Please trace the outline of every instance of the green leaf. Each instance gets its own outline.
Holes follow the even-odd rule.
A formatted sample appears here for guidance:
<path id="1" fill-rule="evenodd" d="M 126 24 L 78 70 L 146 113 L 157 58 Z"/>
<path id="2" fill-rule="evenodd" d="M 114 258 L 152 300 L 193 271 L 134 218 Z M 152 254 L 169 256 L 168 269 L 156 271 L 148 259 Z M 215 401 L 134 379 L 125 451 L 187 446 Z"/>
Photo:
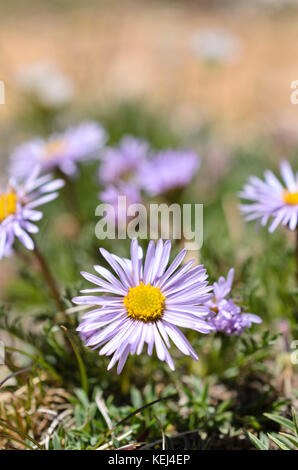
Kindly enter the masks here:
<path id="1" fill-rule="evenodd" d="M 218 407 L 217 410 L 217 414 L 220 414 L 225 412 L 230 406 L 232 402 L 232 400 L 231 399 L 223 401 Z"/>
<path id="2" fill-rule="evenodd" d="M 278 423 L 287 429 L 294 433 L 296 432 L 295 427 L 293 423 L 288 419 L 282 416 L 272 414 L 268 413 L 264 413 L 264 416 Z"/>
<path id="3" fill-rule="evenodd" d="M 80 402 L 83 406 L 85 410 L 89 408 L 90 404 L 88 397 L 88 396 L 85 391 L 85 390 L 77 388 L 77 389 L 74 390 L 76 395 L 78 398 Z"/>
<path id="4" fill-rule="evenodd" d="M 291 408 L 292 414 L 292 416 L 295 428 L 296 434 L 298 437 L 298 422 L 296 412 L 294 408 L 294 407 Z"/>
<path id="5" fill-rule="evenodd" d="M 283 436 L 291 442 L 291 444 L 293 444 L 298 450 L 298 438 L 289 434 L 281 432 L 278 434 Z"/>
<path id="6" fill-rule="evenodd" d="M 255 436 L 252 433 L 248 432 L 248 436 L 251 441 L 255 446 L 258 450 L 268 450 L 268 446 L 267 446 L 260 440 Z"/>
<path id="7" fill-rule="evenodd" d="M 261 431 L 259 435 L 259 437 L 262 443 L 269 449 L 269 440 L 267 436 L 264 432 Z"/>
<path id="8" fill-rule="evenodd" d="M 131 399 L 132 403 L 135 408 L 139 408 L 143 405 L 143 401 L 142 396 L 140 392 L 136 387 L 132 387 L 131 392 Z"/>
<path id="9" fill-rule="evenodd" d="M 206 404 L 208 397 L 209 387 L 209 383 L 207 382 L 204 387 L 203 390 L 202 394 L 201 401 L 203 404 Z"/>
<path id="10" fill-rule="evenodd" d="M 52 438 L 53 449 L 56 450 L 60 450 L 62 449 L 60 441 L 58 435 L 55 433 Z"/>
<path id="11" fill-rule="evenodd" d="M 285 450 L 292 450 L 281 438 L 269 433 L 268 432 L 268 436 L 280 449 Z"/>

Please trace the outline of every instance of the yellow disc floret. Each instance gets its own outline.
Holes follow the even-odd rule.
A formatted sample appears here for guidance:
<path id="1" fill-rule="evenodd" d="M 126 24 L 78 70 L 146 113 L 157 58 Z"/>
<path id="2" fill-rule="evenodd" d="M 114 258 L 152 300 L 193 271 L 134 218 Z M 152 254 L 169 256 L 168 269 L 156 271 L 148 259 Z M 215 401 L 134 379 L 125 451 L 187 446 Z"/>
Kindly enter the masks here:
<path id="1" fill-rule="evenodd" d="M 10 215 L 15 214 L 17 209 L 17 198 L 15 193 L 11 191 L 6 193 L 0 194 L 0 223 Z"/>
<path id="2" fill-rule="evenodd" d="M 124 299 L 124 304 L 127 310 L 128 316 L 136 320 L 140 320 L 144 322 L 153 322 L 159 320 L 162 316 L 164 308 L 164 304 L 165 296 L 163 295 L 158 287 L 151 286 L 150 283 L 148 285 L 144 285 L 142 281 L 138 286 L 129 289 L 128 293 Z"/>
<path id="3" fill-rule="evenodd" d="M 292 192 L 285 190 L 283 194 L 283 199 L 287 204 L 294 205 L 298 205 L 298 191 L 296 192 Z"/>
<path id="4" fill-rule="evenodd" d="M 66 146 L 64 141 L 62 140 L 56 139 L 58 140 L 52 140 L 47 143 L 44 148 L 45 158 L 46 160 L 50 160 L 50 159 L 59 155 L 64 151 Z"/>

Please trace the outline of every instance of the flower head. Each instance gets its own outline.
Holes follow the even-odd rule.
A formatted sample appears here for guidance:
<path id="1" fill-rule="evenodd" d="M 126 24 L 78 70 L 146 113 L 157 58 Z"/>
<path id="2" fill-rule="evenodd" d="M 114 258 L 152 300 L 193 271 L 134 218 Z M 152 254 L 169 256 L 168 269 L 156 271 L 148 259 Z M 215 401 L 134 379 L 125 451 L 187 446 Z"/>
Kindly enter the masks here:
<path id="1" fill-rule="evenodd" d="M 43 215 L 41 211 L 37 211 L 36 207 L 45 204 L 59 196 L 57 190 L 64 186 L 64 181 L 60 179 L 53 180 L 50 174 L 39 177 L 39 167 L 35 167 L 34 171 L 25 181 L 20 183 L 15 180 L 11 179 L 7 187 L 0 191 L 0 259 L 10 254 L 16 237 L 25 247 L 31 251 L 34 247 L 34 243 L 29 234 L 33 234 L 38 232 L 38 227 L 34 224 L 41 219 Z"/>
<path id="2" fill-rule="evenodd" d="M 139 190 L 136 185 L 127 183 L 119 183 L 118 187 L 114 185 L 109 185 L 103 190 L 105 191 L 100 192 L 99 197 L 104 203 L 109 204 L 113 207 L 114 213 L 114 221 L 120 220 L 126 225 L 128 219 L 127 210 L 128 206 L 132 204 L 136 204 L 141 202 L 141 195 Z"/>
<path id="3" fill-rule="evenodd" d="M 236 305 L 231 298 L 227 298 L 231 291 L 234 277 L 234 270 L 233 268 L 228 271 L 227 279 L 220 277 L 218 281 L 213 284 L 213 298 L 205 303 L 213 313 L 210 316 L 210 324 L 219 332 L 223 332 L 229 335 L 239 335 L 247 328 L 251 327 L 252 323 L 260 323 L 262 322 L 261 318 L 254 314 L 248 313 L 243 313 L 240 307 Z"/>
<path id="4" fill-rule="evenodd" d="M 280 170 L 284 185 L 280 182 L 272 172 L 268 170 L 264 173 L 265 181 L 263 181 L 259 178 L 254 176 L 249 178 L 249 183 L 245 185 L 243 190 L 240 194 L 240 197 L 251 202 L 250 204 L 243 204 L 240 208 L 245 215 L 247 220 L 254 220 L 259 219 L 261 225 L 266 225 L 271 217 L 272 221 L 269 227 L 269 232 L 273 232 L 279 224 L 288 225 L 291 230 L 296 230 L 298 219 L 298 172 L 295 174 L 287 161 L 283 161 L 280 166 Z"/>
<path id="5" fill-rule="evenodd" d="M 190 183 L 200 164 L 200 160 L 196 153 L 186 150 L 165 150 L 160 152 L 150 161 L 141 166 L 139 173 L 139 183 L 142 188 L 152 196 L 168 192 L 172 190 L 186 186 Z"/>
<path id="6" fill-rule="evenodd" d="M 197 360 L 197 354 L 178 327 L 189 328 L 206 334 L 214 329 L 206 320 L 210 310 L 203 304 L 210 299 L 210 286 L 208 285 L 206 271 L 202 265 L 191 268 L 193 260 L 180 267 L 187 250 L 182 250 L 168 267 L 172 243 L 159 240 L 156 245 L 150 240 L 144 262 L 142 251 L 136 239 L 131 242 L 131 260 L 124 259 L 110 253 L 103 249 L 99 250 L 111 267 L 114 273 L 101 266 L 93 266 L 99 277 L 85 272 L 80 274 L 97 287 L 81 291 L 84 295 L 72 299 L 74 303 L 92 307 L 91 311 L 83 315 L 82 321 L 78 328 L 85 345 L 94 348 L 101 348 L 98 354 L 112 356 L 108 370 L 118 362 L 117 373 L 121 372 L 129 354 L 141 354 L 146 343 L 148 347 L 148 354 L 151 355 L 155 346 L 158 358 L 162 361 L 166 361 L 170 368 L 174 370 L 174 363 L 169 353 L 170 339 L 185 354 Z"/>
<path id="7" fill-rule="evenodd" d="M 103 159 L 99 171 L 99 179 L 101 183 L 108 184 L 117 184 L 120 182 L 126 182 L 135 181 L 137 171 L 146 159 L 148 151 L 148 144 L 146 141 L 138 139 L 128 135 L 125 135 L 116 147 L 107 147 L 103 154 Z"/>
<path id="8" fill-rule="evenodd" d="M 96 123 L 92 122 L 86 122 L 71 128 L 60 134 L 54 134 L 47 140 L 37 138 L 16 148 L 11 157 L 11 171 L 19 177 L 23 177 L 29 175 L 36 164 L 40 165 L 42 171 L 46 172 L 58 169 L 69 176 L 75 175 L 77 171 L 77 163 L 94 158 L 95 152 L 101 149 L 105 143 L 106 139 L 106 133 L 102 127 Z"/>

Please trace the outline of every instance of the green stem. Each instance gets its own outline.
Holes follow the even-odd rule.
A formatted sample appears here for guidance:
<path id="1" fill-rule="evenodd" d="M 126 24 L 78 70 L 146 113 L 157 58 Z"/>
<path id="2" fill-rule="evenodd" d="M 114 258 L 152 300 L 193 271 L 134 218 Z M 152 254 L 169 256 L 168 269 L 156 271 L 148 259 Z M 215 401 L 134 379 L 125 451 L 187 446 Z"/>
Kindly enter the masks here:
<path id="1" fill-rule="evenodd" d="M 64 306 L 62 300 L 61 302 L 60 294 L 55 281 L 53 277 L 49 268 L 46 260 L 39 250 L 37 246 L 36 241 L 34 244 L 34 248 L 33 253 L 38 264 L 40 268 L 40 270 L 44 278 L 44 279 L 48 286 L 52 296 L 59 310 L 64 311 Z"/>

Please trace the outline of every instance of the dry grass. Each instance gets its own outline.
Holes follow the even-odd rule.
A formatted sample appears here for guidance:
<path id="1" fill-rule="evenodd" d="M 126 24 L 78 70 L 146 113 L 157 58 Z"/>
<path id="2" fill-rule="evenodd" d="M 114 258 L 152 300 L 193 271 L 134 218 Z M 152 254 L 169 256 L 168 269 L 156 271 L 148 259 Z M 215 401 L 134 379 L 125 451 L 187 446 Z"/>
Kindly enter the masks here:
<path id="1" fill-rule="evenodd" d="M 70 394 L 62 388 L 45 385 L 47 378 L 44 373 L 40 376 L 29 380 L 27 385 L 23 386 L 15 391 L 11 392 L 4 389 L 0 396 L 0 409 L 1 425 L 4 419 L 7 423 L 34 439 L 46 448 L 48 447 L 49 440 L 53 433 L 62 421 L 67 424 L 67 428 L 71 427 L 73 422 L 73 409 L 69 402 Z M 0 443 L 0 449 L 6 449 L 8 445 L 17 448 L 23 449 L 24 445 L 1 436 Z M 18 439 L 22 439 L 19 432 L 14 432 L 13 429 L 7 429 L 9 435 Z M 4 425 L 1 430 L 2 434 L 6 429 Z"/>

